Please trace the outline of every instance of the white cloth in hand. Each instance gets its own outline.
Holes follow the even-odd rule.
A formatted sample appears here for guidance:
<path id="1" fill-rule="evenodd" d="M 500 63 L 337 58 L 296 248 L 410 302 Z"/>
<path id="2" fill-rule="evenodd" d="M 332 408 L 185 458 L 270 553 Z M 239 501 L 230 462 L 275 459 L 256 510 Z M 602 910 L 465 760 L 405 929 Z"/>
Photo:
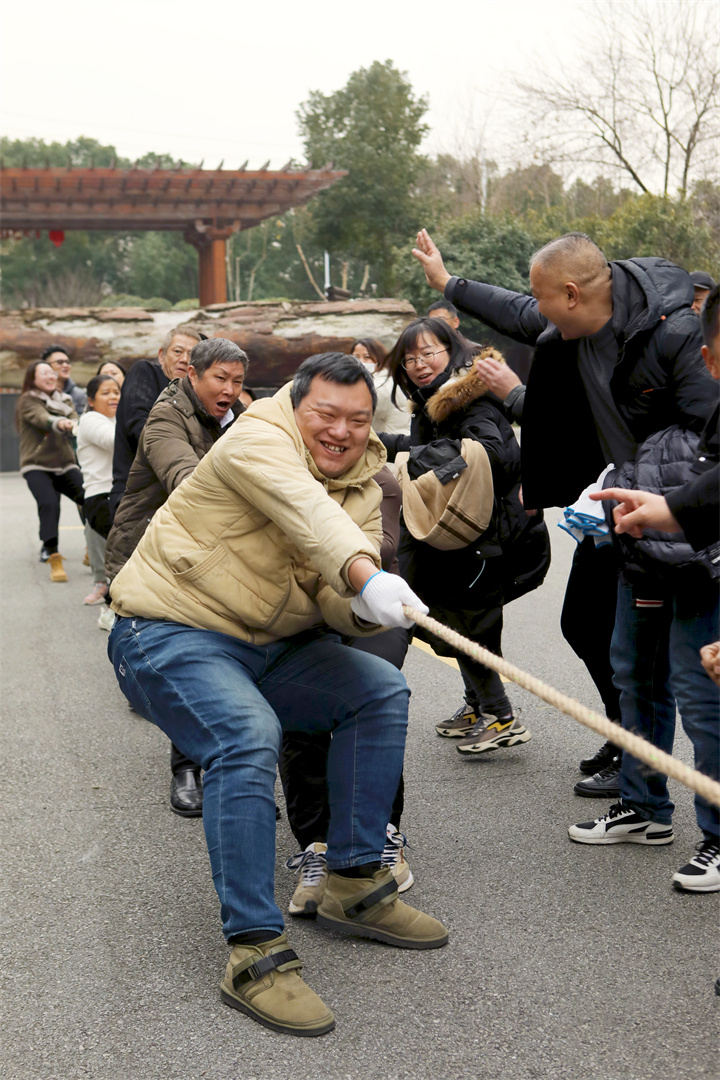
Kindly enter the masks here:
<path id="1" fill-rule="evenodd" d="M 430 611 L 403 579 L 397 575 L 379 571 L 367 581 L 361 592 L 351 600 L 351 608 L 358 618 L 369 623 L 390 627 L 402 627 L 408 629 L 413 625 L 413 620 L 406 617 L 403 611 L 403 604 L 409 605 L 426 614 Z"/>

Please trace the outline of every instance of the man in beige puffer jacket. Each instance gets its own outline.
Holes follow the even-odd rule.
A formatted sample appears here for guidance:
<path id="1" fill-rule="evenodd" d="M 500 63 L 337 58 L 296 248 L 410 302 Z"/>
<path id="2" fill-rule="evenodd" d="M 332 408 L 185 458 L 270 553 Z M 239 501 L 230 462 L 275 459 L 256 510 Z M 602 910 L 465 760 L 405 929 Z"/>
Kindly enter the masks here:
<path id="1" fill-rule="evenodd" d="M 180 749 L 205 769 L 203 818 L 214 881 L 221 903 L 224 932 L 232 950 L 220 993 L 224 1001 L 272 1030 L 295 1035 L 318 1036 L 334 1028 L 333 1014 L 299 976 L 300 962 L 286 940 L 281 912 L 274 901 L 275 820 L 274 781 L 282 730 L 332 734 L 327 773 L 331 819 L 328 834 L 328 884 L 316 921 L 336 931 L 410 948 L 437 948 L 448 941 L 443 924 L 398 901 L 395 878 L 380 863 L 390 811 L 402 767 L 409 692 L 402 674 L 384 660 L 341 645 L 338 634 L 378 633 L 382 627 L 411 625 L 402 604 L 427 610 L 400 577 L 380 571 L 381 491 L 371 477 L 384 465 L 385 451 L 370 427 L 377 398 L 371 377 L 354 358 L 332 353 L 309 358 L 276 397 L 254 402 L 155 515 L 139 545 L 112 584 L 113 607 L 118 616 L 107 646 L 121 689 L 136 710 L 163 729 Z"/>

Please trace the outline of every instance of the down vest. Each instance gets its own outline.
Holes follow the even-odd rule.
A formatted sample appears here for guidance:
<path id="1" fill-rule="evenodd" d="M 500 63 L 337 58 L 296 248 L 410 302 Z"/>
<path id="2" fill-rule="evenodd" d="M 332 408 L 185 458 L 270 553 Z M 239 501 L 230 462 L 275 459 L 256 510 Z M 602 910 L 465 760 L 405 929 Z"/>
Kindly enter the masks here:
<path id="1" fill-rule="evenodd" d="M 683 489 L 698 477 L 698 452 L 702 436 L 675 425 L 650 437 L 639 449 L 634 463 L 627 463 L 606 478 L 605 486 L 640 490 L 668 496 Z M 703 570 L 714 580 L 720 579 L 720 545 L 717 540 L 717 529 L 713 544 L 703 550 L 695 550 L 683 533 L 668 533 L 647 529 L 641 539 L 635 539 L 628 534 L 613 534 L 622 555 L 623 575 L 630 584 L 636 584 L 650 576 L 659 582 L 680 570 Z M 608 520 L 612 524 L 612 510 L 617 504 L 610 501 L 604 504 Z"/>
<path id="2" fill-rule="evenodd" d="M 135 457 L 128 476 L 125 493 L 118 507 L 107 543 L 105 561 L 106 574 L 112 581 L 135 549 L 153 515 L 164 503 L 171 492 L 189 475 L 226 429 L 222 429 L 217 420 L 207 414 L 193 390 L 189 378 L 174 380 L 161 394 L 151 410 L 142 432 Z M 239 404 L 234 407 L 235 416 L 243 412 L 243 406 Z"/>
<path id="3" fill-rule="evenodd" d="M 350 565 L 359 556 L 368 556 L 380 569 L 381 523 L 381 490 L 372 478 L 386 462 L 384 448 L 372 432 L 365 455 L 338 480 L 321 474 L 304 444 L 296 424 L 288 384 L 272 398 L 255 401 L 215 445 L 154 516 L 136 550 L 111 585 L 113 608 L 121 616 L 141 616 L 217 631 L 259 645 L 297 634 L 325 622 L 338 632 L 355 636 L 380 630 L 357 622 L 349 604 L 354 592 L 346 576 Z"/>

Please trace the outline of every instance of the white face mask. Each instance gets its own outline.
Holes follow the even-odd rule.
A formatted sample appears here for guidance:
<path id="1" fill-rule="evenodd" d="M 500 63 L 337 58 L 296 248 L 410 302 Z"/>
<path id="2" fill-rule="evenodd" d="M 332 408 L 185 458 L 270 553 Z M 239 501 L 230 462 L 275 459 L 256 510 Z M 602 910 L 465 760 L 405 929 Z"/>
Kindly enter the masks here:
<path id="1" fill-rule="evenodd" d="M 360 360 L 356 357 L 363 366 L 372 374 L 376 371 L 376 365 L 374 361 L 370 360 Z"/>

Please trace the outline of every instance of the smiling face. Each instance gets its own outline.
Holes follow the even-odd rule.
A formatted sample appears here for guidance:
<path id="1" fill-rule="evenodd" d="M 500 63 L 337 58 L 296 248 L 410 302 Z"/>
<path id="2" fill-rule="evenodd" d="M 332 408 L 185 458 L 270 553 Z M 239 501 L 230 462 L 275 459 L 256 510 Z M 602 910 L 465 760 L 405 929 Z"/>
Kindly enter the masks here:
<path id="1" fill-rule="evenodd" d="M 244 363 L 220 361 L 211 365 L 199 376 L 192 365 L 188 368 L 188 375 L 194 391 L 207 413 L 218 420 L 222 419 L 238 398 L 242 390 L 245 372 Z"/>
<path id="2" fill-rule="evenodd" d="M 71 372 L 71 363 L 69 358 L 63 351 L 57 351 L 50 354 L 46 359 L 51 368 L 56 372 L 58 381 L 58 387 L 62 388 L 69 377 Z"/>
<path id="3" fill-rule="evenodd" d="M 170 380 L 184 377 L 188 372 L 191 351 L 197 343 L 196 339 L 183 334 L 176 334 L 173 338 L 171 343 L 165 351 L 161 349 L 158 354 L 159 360 L 163 371 Z"/>
<path id="4" fill-rule="evenodd" d="M 111 419 L 115 417 L 118 404 L 120 400 L 120 389 L 113 378 L 108 378 L 103 381 L 98 388 L 94 398 L 88 399 L 88 403 L 94 411 Z"/>
<path id="5" fill-rule="evenodd" d="M 424 331 L 417 336 L 414 346 L 405 353 L 402 363 L 408 378 L 415 386 L 421 387 L 426 386 L 433 382 L 436 377 L 445 370 L 450 360 L 450 352 L 434 334 L 428 331 Z"/>
<path id="6" fill-rule="evenodd" d="M 329 478 L 338 478 L 351 469 L 365 453 L 371 428 L 372 416 L 372 397 L 364 378 L 350 385 L 326 380 L 317 374 L 312 380 L 308 394 L 303 398 L 295 410 L 295 419 L 301 436 L 319 471 Z"/>
<path id="7" fill-rule="evenodd" d="M 49 363 L 39 363 L 35 369 L 34 376 L 34 384 L 36 389 L 47 394 L 52 394 L 57 387 L 58 377 L 56 372 Z"/>

